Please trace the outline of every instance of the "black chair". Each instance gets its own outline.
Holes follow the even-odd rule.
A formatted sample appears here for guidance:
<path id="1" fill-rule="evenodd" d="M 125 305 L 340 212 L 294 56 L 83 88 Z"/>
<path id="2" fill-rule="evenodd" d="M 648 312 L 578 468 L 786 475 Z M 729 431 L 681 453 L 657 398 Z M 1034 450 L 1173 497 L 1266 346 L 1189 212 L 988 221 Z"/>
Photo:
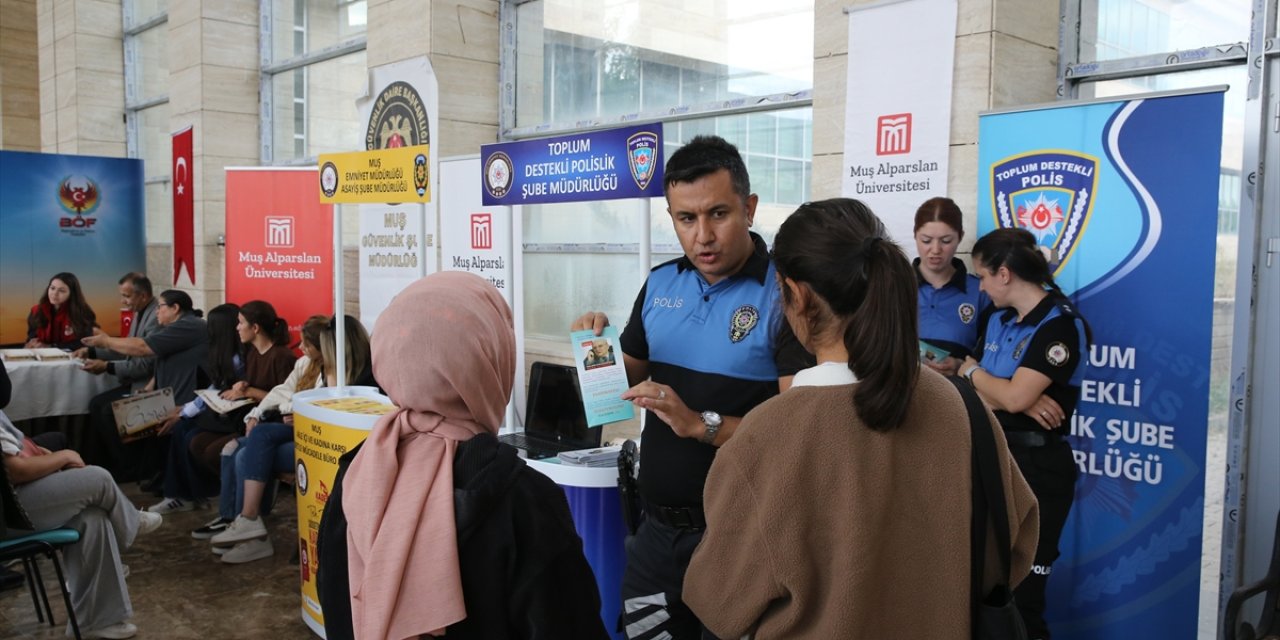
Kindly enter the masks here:
<path id="1" fill-rule="evenodd" d="M 16 538 L 0 540 L 0 563 L 16 560 L 21 560 L 30 594 L 39 620 L 54 626 L 55 622 L 37 560 L 42 554 L 53 563 L 69 620 L 75 639 L 80 640 L 81 636 L 58 553 L 61 548 L 79 541 L 79 532 L 70 528 L 59 528 L 36 532 Z M 34 530 L 33 525 L 18 500 L 4 461 L 5 456 L 0 455 L 0 502 L 2 506 L 3 524 L 0 528 L 0 539 L 17 531 Z"/>
<path id="2" fill-rule="evenodd" d="M 1224 640 L 1252 640 L 1280 636 L 1280 576 L 1280 511 L 1277 515 L 1276 533 L 1270 565 L 1267 574 L 1259 581 L 1252 584 L 1243 586 L 1233 592 L 1228 601 L 1224 617 Z M 1256 628 L 1251 624 L 1238 622 L 1244 601 L 1265 592 L 1262 615 Z"/>

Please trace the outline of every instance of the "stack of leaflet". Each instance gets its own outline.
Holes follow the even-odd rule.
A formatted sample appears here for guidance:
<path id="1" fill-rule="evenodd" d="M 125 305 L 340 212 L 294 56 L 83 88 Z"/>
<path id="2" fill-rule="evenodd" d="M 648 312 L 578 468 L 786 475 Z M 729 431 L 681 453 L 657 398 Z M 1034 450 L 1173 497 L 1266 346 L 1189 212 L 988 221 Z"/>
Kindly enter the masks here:
<path id="1" fill-rule="evenodd" d="M 562 452 L 558 454 L 559 460 L 564 464 L 568 465 L 592 467 L 612 467 L 616 465 L 621 446 L 613 446 Z"/>

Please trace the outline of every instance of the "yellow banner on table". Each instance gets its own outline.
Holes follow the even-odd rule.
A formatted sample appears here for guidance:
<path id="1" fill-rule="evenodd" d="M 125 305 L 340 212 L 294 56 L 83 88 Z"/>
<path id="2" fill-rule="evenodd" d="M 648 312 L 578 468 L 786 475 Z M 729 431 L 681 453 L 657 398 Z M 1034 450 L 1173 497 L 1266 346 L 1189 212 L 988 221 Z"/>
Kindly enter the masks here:
<path id="1" fill-rule="evenodd" d="M 430 203 L 430 175 L 429 144 L 344 153 L 322 154 L 319 158 L 319 183 L 321 203 Z"/>
<path id="2" fill-rule="evenodd" d="M 324 618 L 318 595 L 316 578 L 319 562 L 316 547 L 321 520 L 337 475 L 339 458 L 362 442 L 379 417 L 397 409 L 383 396 L 377 395 L 375 389 L 364 387 L 347 387 L 342 392 L 329 388 L 295 394 L 293 401 L 296 460 L 296 478 L 299 562 L 303 621 L 323 638 Z"/>

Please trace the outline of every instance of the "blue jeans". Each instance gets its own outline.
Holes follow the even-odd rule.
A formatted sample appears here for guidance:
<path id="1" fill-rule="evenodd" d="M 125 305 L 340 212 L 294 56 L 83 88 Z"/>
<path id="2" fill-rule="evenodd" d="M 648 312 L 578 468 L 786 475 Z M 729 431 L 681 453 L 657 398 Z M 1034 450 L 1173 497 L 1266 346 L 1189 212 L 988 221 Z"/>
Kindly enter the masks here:
<path id="1" fill-rule="evenodd" d="M 230 454 L 224 452 L 221 458 L 221 497 L 219 505 L 219 516 L 230 521 L 244 511 L 242 484 L 247 479 L 266 483 L 261 510 L 263 515 L 269 514 L 274 501 L 275 484 L 272 480 L 275 474 L 291 472 L 293 468 L 294 446 L 292 425 L 277 423 L 259 423 L 248 435 L 237 440 L 238 447 Z"/>

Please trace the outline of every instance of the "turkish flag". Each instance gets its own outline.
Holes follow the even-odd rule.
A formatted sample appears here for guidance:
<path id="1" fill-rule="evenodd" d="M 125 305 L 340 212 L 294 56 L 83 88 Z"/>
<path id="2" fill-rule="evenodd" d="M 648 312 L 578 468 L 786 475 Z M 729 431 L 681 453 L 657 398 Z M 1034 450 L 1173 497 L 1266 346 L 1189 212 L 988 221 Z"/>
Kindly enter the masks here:
<path id="1" fill-rule="evenodd" d="M 173 230 L 174 234 L 173 251 L 174 266 L 173 283 L 177 285 L 180 271 L 184 265 L 191 283 L 195 286 L 194 227 L 193 128 L 189 127 L 172 135 L 172 148 Z"/>

